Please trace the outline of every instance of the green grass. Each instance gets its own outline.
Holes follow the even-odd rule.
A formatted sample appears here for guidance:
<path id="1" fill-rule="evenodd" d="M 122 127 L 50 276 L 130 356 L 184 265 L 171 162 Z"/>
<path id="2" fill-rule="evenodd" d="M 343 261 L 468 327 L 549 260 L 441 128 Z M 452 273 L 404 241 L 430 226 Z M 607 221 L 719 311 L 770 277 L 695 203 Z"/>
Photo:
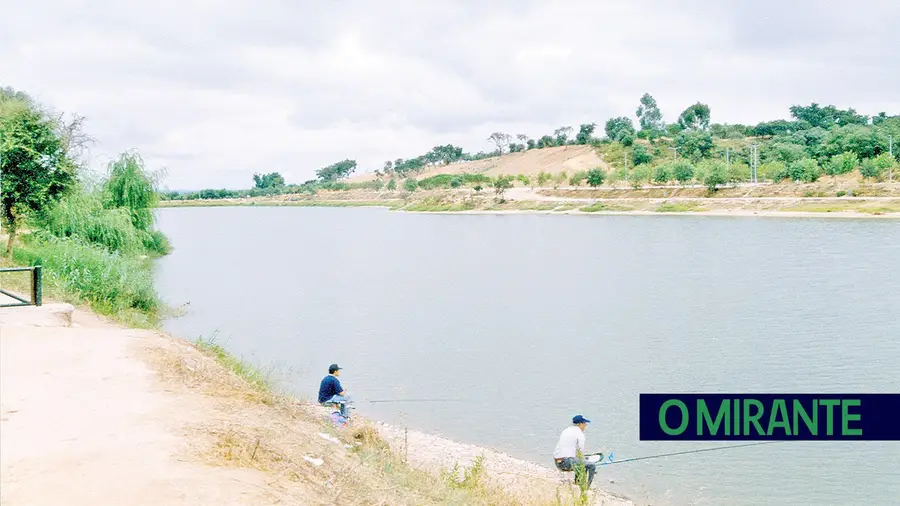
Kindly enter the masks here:
<path id="1" fill-rule="evenodd" d="M 600 212 L 620 212 L 633 210 L 632 207 L 621 205 L 615 205 L 604 202 L 596 202 L 592 204 L 580 207 L 578 210 L 585 213 Z"/>
<path id="2" fill-rule="evenodd" d="M 252 388 L 258 392 L 266 394 L 274 394 L 274 386 L 272 376 L 270 370 L 264 370 L 242 359 L 236 357 L 230 353 L 217 343 L 215 336 L 207 340 L 200 336 L 194 343 L 198 349 L 212 357 L 223 367 L 246 381 Z"/>
<path id="3" fill-rule="evenodd" d="M 71 238 L 41 237 L 31 234 L 13 248 L 13 264 L 29 266 L 38 265 L 43 266 L 43 280 L 48 298 L 56 295 L 69 302 L 87 303 L 93 310 L 133 326 L 150 327 L 156 323 L 163 308 L 153 286 L 152 270 L 149 260 L 120 254 Z"/>
<path id="4" fill-rule="evenodd" d="M 683 212 L 702 211 L 705 209 L 697 202 L 688 201 L 686 202 L 666 202 L 659 205 L 655 210 L 655 212 Z"/>

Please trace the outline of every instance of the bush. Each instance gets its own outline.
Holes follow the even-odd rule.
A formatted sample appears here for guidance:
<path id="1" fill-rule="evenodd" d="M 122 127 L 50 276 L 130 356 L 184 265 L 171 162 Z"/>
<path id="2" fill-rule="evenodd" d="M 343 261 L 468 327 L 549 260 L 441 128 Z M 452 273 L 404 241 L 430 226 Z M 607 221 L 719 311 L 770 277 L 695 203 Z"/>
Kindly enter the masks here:
<path id="1" fill-rule="evenodd" d="M 127 310 L 135 310 L 152 313 L 159 309 L 160 304 L 153 286 L 152 272 L 148 264 L 136 257 L 130 257 L 82 242 L 74 238 L 62 239 L 46 234 L 36 233 L 14 252 L 14 261 L 24 265 L 40 265 L 44 267 L 46 280 L 57 285 L 64 290 L 85 299 L 97 310 L 106 314 L 114 314 Z"/>
<path id="2" fill-rule="evenodd" d="M 654 157 L 643 145 L 639 144 L 634 147 L 632 154 L 632 162 L 634 166 L 650 163 Z"/>
<path id="3" fill-rule="evenodd" d="M 451 178 L 450 184 L 451 188 L 459 188 L 463 183 L 463 178 L 457 176 L 452 179 Z"/>
<path id="4" fill-rule="evenodd" d="M 786 171 L 786 166 L 783 162 L 777 161 L 764 163 L 759 166 L 759 176 L 765 180 L 779 180 L 781 175 Z"/>
<path id="5" fill-rule="evenodd" d="M 479 184 L 477 185 L 475 185 L 473 189 L 477 192 L 479 192 L 483 189 L 481 185 Z"/>
<path id="6" fill-rule="evenodd" d="M 809 182 L 815 182 L 821 176 L 821 169 L 815 159 L 805 158 L 800 160 L 792 162 L 788 164 L 786 170 L 779 179 L 783 179 L 787 178 L 794 181 Z"/>
<path id="7" fill-rule="evenodd" d="M 537 177 L 539 187 L 543 187 L 545 186 L 547 182 L 549 182 L 552 177 L 551 174 L 542 171 L 540 171 Z"/>
<path id="8" fill-rule="evenodd" d="M 418 182 L 413 178 L 407 178 L 404 182 L 404 189 L 409 192 L 414 192 L 418 187 Z"/>
<path id="9" fill-rule="evenodd" d="M 686 184 L 687 182 L 691 181 L 694 176 L 694 169 L 693 165 L 686 161 L 682 160 L 675 163 L 672 169 L 672 174 L 675 180 L 682 184 Z"/>
<path id="10" fill-rule="evenodd" d="M 588 170 L 586 179 L 588 184 L 593 187 L 597 187 L 603 184 L 605 177 L 605 173 L 600 169 L 593 169 L 589 171 Z"/>
<path id="11" fill-rule="evenodd" d="M 859 158 L 854 152 L 845 152 L 831 157 L 826 165 L 825 170 L 826 174 L 831 175 L 837 175 L 849 173 L 855 169 L 859 164 Z"/>
<path id="12" fill-rule="evenodd" d="M 728 180 L 727 168 L 725 164 L 718 161 L 710 163 L 703 183 L 709 191 L 716 191 L 720 185 L 727 184 Z"/>
<path id="13" fill-rule="evenodd" d="M 572 186 L 579 186 L 586 180 L 588 176 L 588 172 L 584 171 L 579 171 L 574 173 L 570 179 L 568 183 Z"/>
<path id="14" fill-rule="evenodd" d="M 393 179 L 389 180 L 385 188 L 389 191 L 395 191 L 397 187 L 397 185 L 396 180 Z"/>
<path id="15" fill-rule="evenodd" d="M 672 175 L 672 170 L 668 164 L 661 164 L 656 166 L 653 172 L 653 181 L 659 184 L 665 184 L 671 179 Z"/>
<path id="16" fill-rule="evenodd" d="M 642 164 L 633 168 L 628 178 L 633 188 L 637 189 L 641 188 L 643 184 L 649 181 L 651 174 L 651 167 L 647 164 Z"/>

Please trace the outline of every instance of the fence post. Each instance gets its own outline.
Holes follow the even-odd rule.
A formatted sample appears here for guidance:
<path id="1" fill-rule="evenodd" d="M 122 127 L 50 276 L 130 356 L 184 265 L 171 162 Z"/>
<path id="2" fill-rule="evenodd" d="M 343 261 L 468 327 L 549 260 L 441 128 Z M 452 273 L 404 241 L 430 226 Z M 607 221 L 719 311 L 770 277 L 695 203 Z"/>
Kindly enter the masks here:
<path id="1" fill-rule="evenodd" d="M 40 265 L 33 267 L 32 274 L 32 303 L 37 306 L 42 306 L 42 270 Z"/>

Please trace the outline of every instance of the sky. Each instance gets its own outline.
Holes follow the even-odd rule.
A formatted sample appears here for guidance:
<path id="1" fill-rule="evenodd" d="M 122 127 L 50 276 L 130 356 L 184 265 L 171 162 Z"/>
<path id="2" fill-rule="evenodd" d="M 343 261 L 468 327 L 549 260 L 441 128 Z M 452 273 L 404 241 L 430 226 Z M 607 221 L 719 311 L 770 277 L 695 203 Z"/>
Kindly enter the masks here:
<path id="1" fill-rule="evenodd" d="M 360 172 L 378 169 L 388 160 L 418 156 L 438 144 L 454 143 L 472 152 L 492 149 L 486 137 L 496 131 L 540 137 L 560 126 L 595 122 L 601 127 L 610 116 L 634 116 L 640 96 L 649 91 L 656 99 L 666 122 L 674 122 L 681 110 L 698 101 L 709 105 L 713 122 L 750 124 L 788 116 L 790 105 L 815 102 L 853 108 L 865 114 L 900 114 L 900 62 L 895 26 L 900 26 L 900 1 L 760 0 L 707 2 L 692 0 L 544 0 L 381 0 L 153 0 L 10 0 L 0 16 L 0 85 L 23 90 L 55 110 L 81 114 L 96 141 L 87 157 L 99 169 L 120 151 L 137 148 L 151 169 L 165 171 L 164 186 L 173 190 L 252 187 L 252 174 L 276 171 L 295 184 L 314 178 L 316 169 L 345 158 L 358 160 Z"/>

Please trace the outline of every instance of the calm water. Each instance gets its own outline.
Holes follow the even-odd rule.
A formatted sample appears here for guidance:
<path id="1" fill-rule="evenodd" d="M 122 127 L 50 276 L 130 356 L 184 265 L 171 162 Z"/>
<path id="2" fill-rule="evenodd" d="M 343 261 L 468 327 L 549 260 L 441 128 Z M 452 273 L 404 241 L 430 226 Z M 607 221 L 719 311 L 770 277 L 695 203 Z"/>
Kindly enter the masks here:
<path id="1" fill-rule="evenodd" d="M 288 388 L 311 398 L 331 361 L 343 365 L 342 383 L 358 399 L 453 398 L 460 402 L 356 404 L 363 414 L 547 463 L 558 434 L 578 412 L 593 420 L 587 435 L 588 448 L 609 448 L 620 459 L 717 445 L 708 443 L 638 442 L 638 393 L 643 392 L 900 392 L 900 222 L 875 220 L 748 219 L 693 217 L 497 215 L 415 215 L 372 209 L 262 208 L 161 209 L 158 221 L 177 249 L 158 263 L 158 290 L 171 305 L 189 303 L 187 315 L 167 322 L 169 331 L 188 337 L 216 335 L 231 351 L 257 363 L 274 365 Z M 668 504 L 900 504 L 900 443 L 787 443 L 634 462 L 602 468 L 599 484 L 643 503 Z"/>

